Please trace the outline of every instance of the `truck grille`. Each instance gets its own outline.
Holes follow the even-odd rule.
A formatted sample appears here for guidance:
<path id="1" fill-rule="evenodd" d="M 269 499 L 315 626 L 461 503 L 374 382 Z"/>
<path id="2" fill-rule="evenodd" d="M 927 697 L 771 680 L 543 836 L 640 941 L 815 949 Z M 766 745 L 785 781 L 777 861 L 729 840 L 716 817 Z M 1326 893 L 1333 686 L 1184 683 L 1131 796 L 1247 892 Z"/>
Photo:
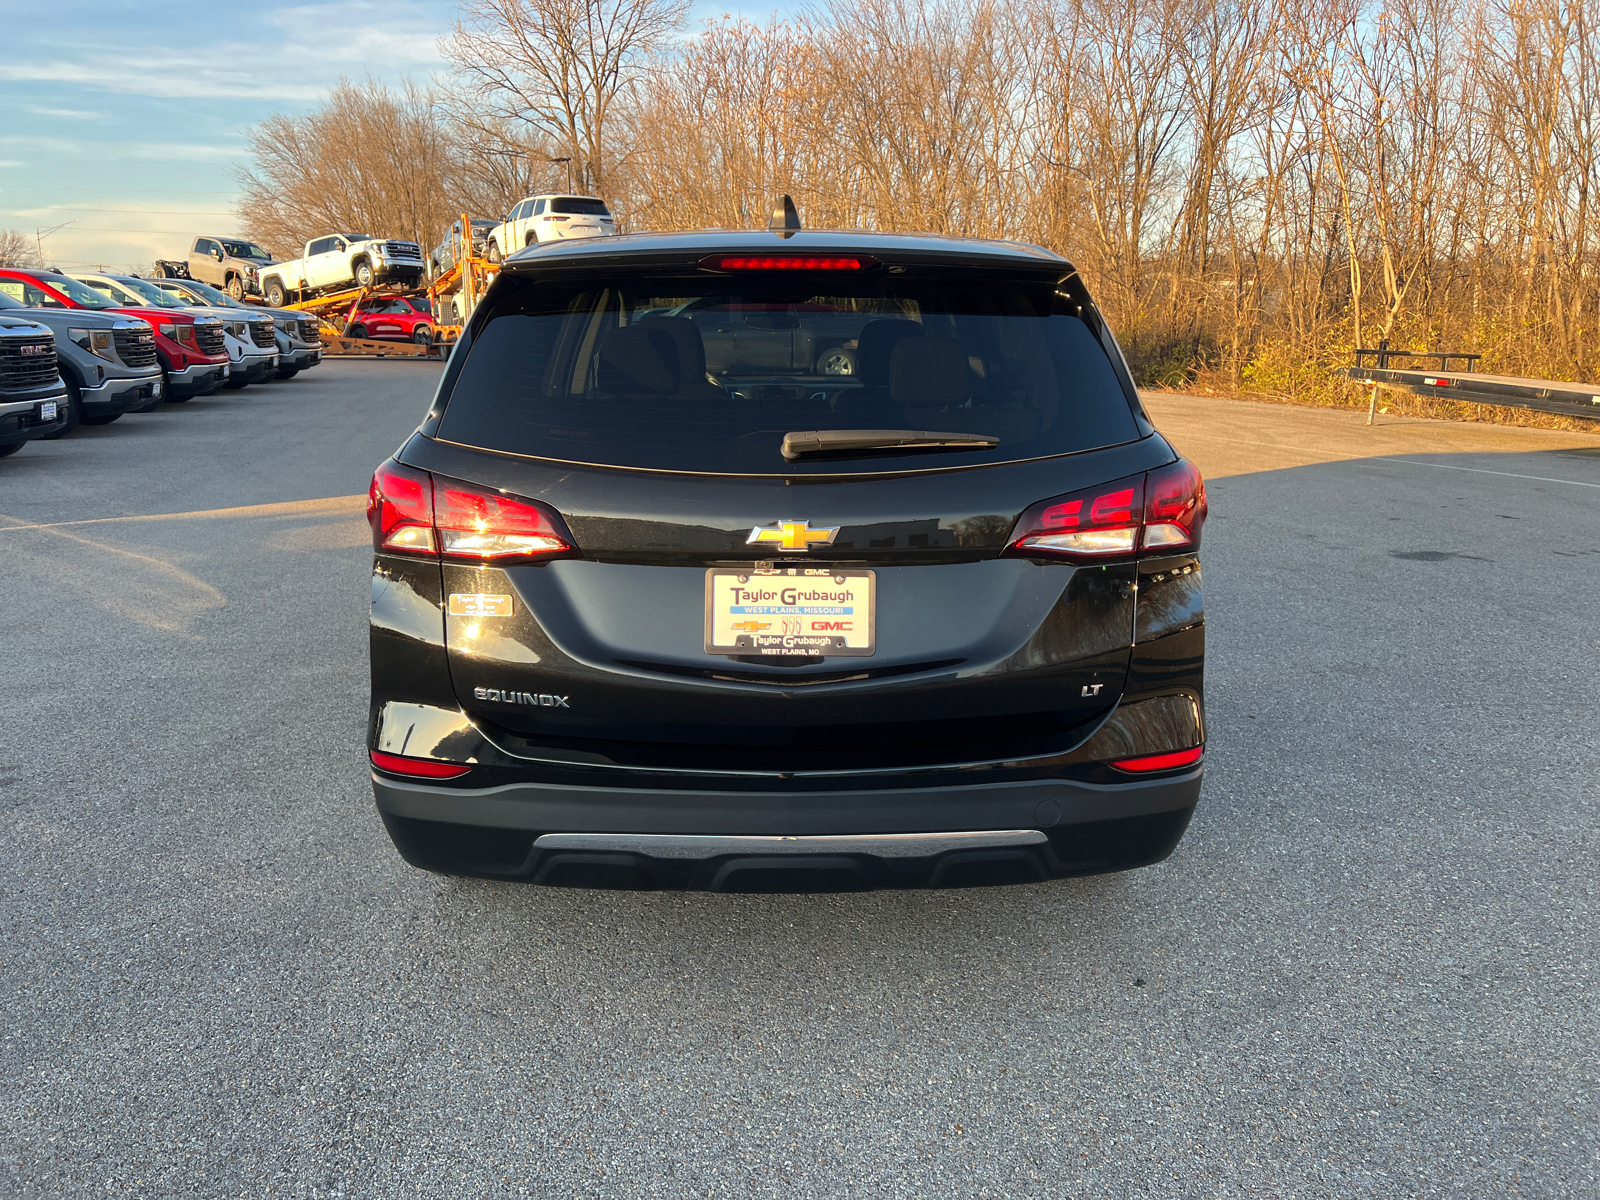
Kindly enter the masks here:
<path id="1" fill-rule="evenodd" d="M 224 331 L 220 325 L 200 325 L 195 326 L 196 345 L 200 353 L 207 355 L 222 355 L 226 353 L 226 345 Z"/>
<path id="2" fill-rule="evenodd" d="M 313 319 L 303 319 L 299 319 L 299 337 L 301 341 L 314 345 L 320 344 L 320 321 Z"/>
<path id="3" fill-rule="evenodd" d="M 386 242 L 388 255 L 421 259 L 420 247 L 414 243 L 395 241 Z"/>
<path id="4" fill-rule="evenodd" d="M 115 330 L 114 335 L 115 349 L 118 357 L 127 367 L 147 367 L 156 363 L 156 353 L 153 333 L 148 330 Z"/>
<path id="5" fill-rule="evenodd" d="M 276 339 L 273 325 L 269 322 L 263 321 L 259 322 L 253 321 L 250 324 L 252 339 L 256 347 L 271 348 L 276 346 Z"/>
<path id="6" fill-rule="evenodd" d="M 24 336 L 0 337 L 0 390 L 25 390 L 48 386 L 55 383 L 59 373 L 53 336 L 28 335 Z"/>

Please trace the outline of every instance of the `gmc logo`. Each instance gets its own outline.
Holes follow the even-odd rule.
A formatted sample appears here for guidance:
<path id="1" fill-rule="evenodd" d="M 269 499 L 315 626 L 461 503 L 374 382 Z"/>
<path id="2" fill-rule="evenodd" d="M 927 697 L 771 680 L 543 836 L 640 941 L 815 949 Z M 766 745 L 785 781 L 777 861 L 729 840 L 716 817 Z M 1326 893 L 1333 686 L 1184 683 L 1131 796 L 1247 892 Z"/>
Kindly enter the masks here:
<path id="1" fill-rule="evenodd" d="M 853 622 L 848 621 L 812 621 L 812 631 L 828 631 L 847 632 L 851 631 Z"/>
<path id="2" fill-rule="evenodd" d="M 43 355 L 49 352 L 52 348 L 40 345 L 23 345 L 18 348 L 21 355 L 26 356 L 34 356 Z"/>

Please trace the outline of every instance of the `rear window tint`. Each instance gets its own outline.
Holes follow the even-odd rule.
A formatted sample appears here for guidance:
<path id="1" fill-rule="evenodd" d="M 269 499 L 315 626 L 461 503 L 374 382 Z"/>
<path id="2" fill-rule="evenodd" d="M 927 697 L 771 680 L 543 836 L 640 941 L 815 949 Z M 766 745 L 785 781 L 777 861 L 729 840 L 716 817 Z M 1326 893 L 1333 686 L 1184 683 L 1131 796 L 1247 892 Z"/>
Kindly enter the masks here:
<path id="1" fill-rule="evenodd" d="M 575 214 L 605 216 L 609 215 L 607 207 L 603 201 L 597 199 L 562 197 L 558 197 L 551 200 L 550 211 L 559 214 Z"/>
<path id="2" fill-rule="evenodd" d="M 1135 440 L 1141 434 L 1104 346 L 1050 282 L 905 280 L 874 276 L 742 279 L 704 276 L 559 284 L 502 277 L 447 399 L 436 436 L 470 446 L 558 460 L 649 469 L 742 474 L 794 474 L 894 470 L 1018 460 L 1082 451 Z M 823 429 L 911 430 L 983 434 L 999 439 L 992 449 L 889 454 L 871 451 L 789 462 L 780 453 L 785 433 Z"/>

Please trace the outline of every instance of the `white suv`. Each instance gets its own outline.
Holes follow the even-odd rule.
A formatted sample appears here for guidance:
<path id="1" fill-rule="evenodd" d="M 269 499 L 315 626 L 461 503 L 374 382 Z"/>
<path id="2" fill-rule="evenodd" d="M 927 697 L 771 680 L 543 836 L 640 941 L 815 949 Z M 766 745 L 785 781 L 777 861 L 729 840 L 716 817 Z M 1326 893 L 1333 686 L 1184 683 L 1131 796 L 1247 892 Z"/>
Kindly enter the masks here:
<path id="1" fill-rule="evenodd" d="M 614 220 L 604 201 L 596 197 L 561 195 L 540 195 L 526 198 L 516 205 L 506 219 L 489 233 L 486 252 L 489 262 L 499 262 L 506 255 L 538 242 L 609 235 L 616 232 Z"/>

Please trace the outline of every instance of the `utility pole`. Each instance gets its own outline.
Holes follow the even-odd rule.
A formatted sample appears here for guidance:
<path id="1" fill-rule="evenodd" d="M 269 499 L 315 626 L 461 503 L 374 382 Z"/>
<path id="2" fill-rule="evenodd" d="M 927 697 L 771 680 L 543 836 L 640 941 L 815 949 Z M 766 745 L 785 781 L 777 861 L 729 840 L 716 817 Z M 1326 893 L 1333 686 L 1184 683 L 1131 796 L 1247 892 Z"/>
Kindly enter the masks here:
<path id="1" fill-rule="evenodd" d="M 564 157 L 548 157 L 547 161 L 566 165 L 566 174 L 568 186 L 567 191 L 571 192 L 573 189 L 572 179 L 571 156 Z"/>
<path id="2" fill-rule="evenodd" d="M 48 236 L 71 224 L 76 223 L 78 219 L 73 219 L 43 230 L 36 227 L 36 243 L 38 250 L 40 270 L 45 268 L 45 258 L 42 246 L 42 240 L 44 236 Z"/>

